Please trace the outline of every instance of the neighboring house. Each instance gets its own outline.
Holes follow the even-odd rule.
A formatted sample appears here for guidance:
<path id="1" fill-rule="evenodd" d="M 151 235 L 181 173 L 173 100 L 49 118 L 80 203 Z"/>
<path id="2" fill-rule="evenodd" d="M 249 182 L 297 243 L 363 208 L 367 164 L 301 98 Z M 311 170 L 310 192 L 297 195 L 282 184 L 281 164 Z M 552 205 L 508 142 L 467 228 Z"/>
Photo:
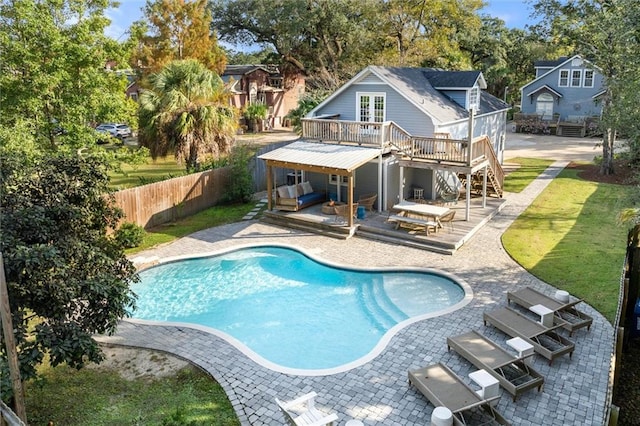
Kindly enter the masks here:
<path id="1" fill-rule="evenodd" d="M 535 115 L 552 129 L 557 128 L 556 134 L 567 136 L 584 136 L 590 121 L 595 121 L 600 117 L 602 109 L 600 99 L 604 92 L 604 79 L 598 68 L 580 56 L 576 55 L 570 58 L 565 57 L 552 61 L 535 61 L 536 78 L 521 88 L 521 118 L 525 119 L 529 116 Z"/>
<path id="2" fill-rule="evenodd" d="M 231 92 L 233 96 L 231 101 L 232 105 L 242 110 L 246 106 L 257 102 L 264 103 L 268 108 L 268 124 L 273 128 L 283 127 L 285 123 L 285 117 L 291 110 L 296 108 L 299 99 L 304 94 L 305 86 L 305 80 L 302 75 L 283 76 L 277 67 L 269 65 L 227 65 L 221 77 Z"/>
<path id="3" fill-rule="evenodd" d="M 435 200 L 453 192 L 458 193 L 467 181 L 466 199 L 470 198 L 470 190 L 487 193 L 488 188 L 501 197 L 503 178 L 502 164 L 506 131 L 506 113 L 510 105 L 483 91 L 487 86 L 480 71 L 446 71 L 433 69 L 368 66 L 310 112 L 303 121 L 302 140 L 259 156 L 267 162 L 267 179 L 271 182 L 272 167 L 303 171 L 314 188 L 326 188 L 339 200 L 351 201 L 365 194 L 376 193 L 378 210 L 386 210 L 403 199 L 417 198 L 417 194 L 427 200 Z M 470 110 L 474 111 L 472 120 Z"/>

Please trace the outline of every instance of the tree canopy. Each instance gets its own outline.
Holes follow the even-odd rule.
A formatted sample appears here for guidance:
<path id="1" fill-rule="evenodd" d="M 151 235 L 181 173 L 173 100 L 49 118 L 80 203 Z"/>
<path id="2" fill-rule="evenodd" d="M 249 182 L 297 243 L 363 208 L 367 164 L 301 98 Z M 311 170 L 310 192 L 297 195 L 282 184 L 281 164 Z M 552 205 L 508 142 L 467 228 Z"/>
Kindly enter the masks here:
<path id="1" fill-rule="evenodd" d="M 121 46 L 104 35 L 104 28 L 110 23 L 103 13 L 112 3 L 108 0 L 93 0 L 88 2 L 45 0 L 9 0 L 0 4 L 0 50 L 2 54 L 0 65 L 0 103 L 2 107 L 0 126 L 9 132 L 24 131 L 20 138 L 32 140 L 35 148 L 49 150 L 75 150 L 81 146 L 95 143 L 95 135 L 89 125 L 103 121 L 133 122 L 135 103 L 125 98 L 126 77 L 106 70 L 105 65 L 110 60 L 123 65 L 124 58 Z"/>
<path id="2" fill-rule="evenodd" d="M 218 46 L 216 33 L 211 30 L 211 13 L 207 6 L 207 0 L 148 0 L 144 9 L 145 20 L 139 21 L 132 26 L 132 32 L 135 43 L 132 58 L 132 66 L 146 74 L 159 72 L 165 65 L 174 60 L 197 59 L 209 69 L 219 74 L 223 73 L 226 63 L 226 57 L 223 49 Z"/>
<path id="3" fill-rule="evenodd" d="M 0 217 L 0 248 L 5 261 L 5 272 L 22 380 L 37 377 L 36 368 L 48 353 L 51 366 L 65 363 L 79 369 L 88 362 L 99 362 L 103 356 L 92 334 L 113 332 L 119 320 L 131 311 L 135 299 L 128 286 L 137 279 L 135 268 L 127 259 L 121 246 L 107 231 L 116 227 L 122 215 L 108 195 L 106 166 L 95 158 L 86 159 L 60 154 L 31 157 L 20 151 L 1 149 L 0 154 L 0 202 L 3 211 Z M 0 348 L 0 359 L 2 399 L 8 401 L 11 395 L 11 386 L 8 381 L 7 356 L 3 336 Z"/>
<path id="4" fill-rule="evenodd" d="M 237 128 L 237 118 L 235 110 L 228 106 L 228 95 L 219 76 L 206 68 L 195 59 L 180 61 L 174 61 L 165 66 L 160 72 L 149 76 L 149 89 L 144 91 L 140 98 L 140 125 L 139 144 L 149 148 L 153 157 L 162 156 L 174 151 L 177 161 L 186 163 L 187 171 L 198 170 L 203 156 L 209 155 L 216 158 L 221 154 L 229 151 Z"/>

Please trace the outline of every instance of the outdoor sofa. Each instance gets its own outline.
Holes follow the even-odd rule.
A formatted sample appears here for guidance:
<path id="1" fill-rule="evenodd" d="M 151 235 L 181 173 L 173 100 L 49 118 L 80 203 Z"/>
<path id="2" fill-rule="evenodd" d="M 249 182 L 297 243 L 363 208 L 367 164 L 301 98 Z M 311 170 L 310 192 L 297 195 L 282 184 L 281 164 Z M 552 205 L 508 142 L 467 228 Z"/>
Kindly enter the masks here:
<path id="1" fill-rule="evenodd" d="M 302 182 L 295 185 L 284 185 L 276 188 L 276 199 L 275 208 L 279 210 L 288 211 L 298 211 L 312 205 L 326 201 L 326 192 L 314 190 L 309 182 Z"/>

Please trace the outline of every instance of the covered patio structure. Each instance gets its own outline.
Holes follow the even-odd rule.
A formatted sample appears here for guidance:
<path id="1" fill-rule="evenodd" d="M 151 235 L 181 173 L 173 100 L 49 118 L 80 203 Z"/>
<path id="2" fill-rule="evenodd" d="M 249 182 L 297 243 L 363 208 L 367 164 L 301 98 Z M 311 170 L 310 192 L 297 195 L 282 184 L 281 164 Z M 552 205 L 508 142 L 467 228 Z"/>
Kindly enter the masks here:
<path id="1" fill-rule="evenodd" d="M 347 198 L 346 202 L 351 210 L 354 203 L 354 173 L 357 168 L 377 157 L 379 158 L 378 188 L 378 197 L 382 191 L 382 150 L 358 146 L 307 142 L 308 141 L 297 141 L 259 156 L 258 158 L 264 160 L 267 166 L 267 191 L 268 209 L 273 210 L 274 190 L 274 176 L 273 169 L 277 167 L 336 176 L 347 179 Z M 351 215 L 347 223 L 350 228 L 354 226 L 354 219 Z"/>

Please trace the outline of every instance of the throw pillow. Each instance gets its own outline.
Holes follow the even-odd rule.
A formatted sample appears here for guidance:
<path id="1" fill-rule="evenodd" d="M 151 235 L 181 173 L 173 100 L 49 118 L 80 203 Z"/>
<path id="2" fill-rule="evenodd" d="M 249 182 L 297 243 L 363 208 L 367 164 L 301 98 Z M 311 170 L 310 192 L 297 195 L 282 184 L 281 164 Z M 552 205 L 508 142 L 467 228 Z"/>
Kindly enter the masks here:
<path id="1" fill-rule="evenodd" d="M 313 189 L 310 183 L 310 182 L 307 181 L 302 183 L 303 191 L 303 192 L 305 195 L 313 192 Z"/>
<path id="2" fill-rule="evenodd" d="M 281 186 L 277 188 L 277 190 L 278 196 L 281 198 L 290 198 L 289 195 L 288 187 L 286 186 Z"/>
<path id="3" fill-rule="evenodd" d="M 289 198 L 297 198 L 297 186 L 295 185 L 291 185 L 287 187 L 289 195 Z"/>

